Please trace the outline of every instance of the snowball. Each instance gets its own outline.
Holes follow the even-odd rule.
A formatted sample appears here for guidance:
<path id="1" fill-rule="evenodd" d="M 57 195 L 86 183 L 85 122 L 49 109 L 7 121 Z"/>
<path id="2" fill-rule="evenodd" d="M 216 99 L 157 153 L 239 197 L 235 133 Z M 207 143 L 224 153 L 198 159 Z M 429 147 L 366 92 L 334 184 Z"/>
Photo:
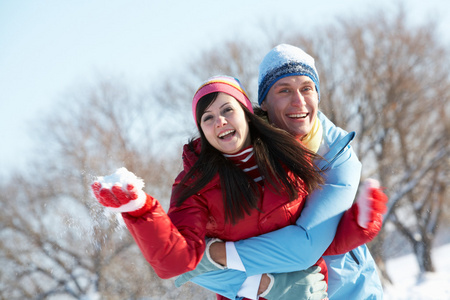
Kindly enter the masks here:
<path id="1" fill-rule="evenodd" d="M 144 181 L 133 173 L 129 171 L 124 167 L 123 167 L 116 170 L 113 174 L 106 176 L 98 176 L 97 180 L 102 186 L 104 188 L 110 189 L 113 185 L 118 185 L 124 188 L 129 184 L 133 185 L 137 190 L 143 189 L 144 185 Z"/>

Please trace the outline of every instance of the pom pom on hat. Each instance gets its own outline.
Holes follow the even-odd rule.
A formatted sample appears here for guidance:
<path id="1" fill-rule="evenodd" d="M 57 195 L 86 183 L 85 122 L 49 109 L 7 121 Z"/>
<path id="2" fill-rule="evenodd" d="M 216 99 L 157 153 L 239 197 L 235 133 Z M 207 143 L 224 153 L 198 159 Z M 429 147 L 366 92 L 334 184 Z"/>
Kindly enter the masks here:
<path id="1" fill-rule="evenodd" d="M 313 82 L 314 82 L 320 99 L 319 77 L 315 65 L 314 58 L 301 49 L 297 47 L 286 44 L 281 44 L 272 49 L 264 58 L 259 67 L 258 90 L 258 104 L 260 105 L 265 98 L 269 90 L 275 82 L 282 78 L 289 76 L 302 75 L 310 77 Z"/>
<path id="2" fill-rule="evenodd" d="M 239 81 L 239 80 L 233 77 L 222 75 L 217 75 L 219 76 L 214 76 L 205 81 L 198 89 L 195 94 L 193 98 L 192 107 L 193 117 L 196 122 L 196 108 L 199 100 L 206 95 L 216 92 L 222 92 L 227 94 L 233 97 L 242 104 L 253 113 L 253 109 L 252 104 L 245 90 Z"/>

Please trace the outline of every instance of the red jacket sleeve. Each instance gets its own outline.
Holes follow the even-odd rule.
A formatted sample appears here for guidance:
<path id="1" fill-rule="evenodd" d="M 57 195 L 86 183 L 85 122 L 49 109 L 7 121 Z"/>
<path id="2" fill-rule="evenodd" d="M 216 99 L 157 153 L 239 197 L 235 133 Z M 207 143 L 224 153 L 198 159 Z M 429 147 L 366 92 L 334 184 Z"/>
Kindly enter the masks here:
<path id="1" fill-rule="evenodd" d="M 176 223 L 173 222 L 169 216 L 163 209 L 157 200 L 147 194 L 147 203 L 151 202 L 150 209 L 140 216 L 136 217 L 126 213 L 122 214 L 126 225 L 141 251 L 144 257 L 151 265 L 159 277 L 165 279 L 173 277 L 194 269 L 202 258 L 205 248 L 205 236 L 207 217 L 207 210 L 198 199 L 188 198 L 181 207 L 172 209 L 170 213 L 171 217 L 175 218 Z"/>
<path id="2" fill-rule="evenodd" d="M 357 222 L 358 208 L 357 203 L 354 203 L 351 208 L 346 211 L 340 221 L 334 239 L 323 255 L 337 255 L 346 253 L 359 246 L 369 242 L 378 234 L 381 229 L 382 221 L 382 214 L 376 214 L 373 221 L 369 223 L 368 229 L 359 226 Z"/>

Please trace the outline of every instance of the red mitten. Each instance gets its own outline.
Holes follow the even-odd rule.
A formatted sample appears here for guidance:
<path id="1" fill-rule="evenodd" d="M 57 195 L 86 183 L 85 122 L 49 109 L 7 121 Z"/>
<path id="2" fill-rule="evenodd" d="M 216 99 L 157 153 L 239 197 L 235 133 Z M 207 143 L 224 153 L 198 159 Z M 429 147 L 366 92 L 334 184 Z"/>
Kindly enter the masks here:
<path id="1" fill-rule="evenodd" d="M 147 208 L 151 203 L 151 199 L 147 200 L 147 196 L 142 189 L 144 187 L 144 183 L 142 179 L 137 177 L 125 168 L 121 168 L 109 176 L 99 177 L 97 179 L 91 186 L 93 193 L 99 203 L 106 207 L 111 211 L 120 213 L 127 212 L 133 215 L 141 215 L 143 208 Z"/>
<path id="2" fill-rule="evenodd" d="M 357 199 L 357 221 L 358 225 L 370 231 L 374 230 L 377 232 L 381 229 L 382 221 L 382 216 L 387 210 L 387 205 L 388 199 L 382 190 L 378 181 L 374 179 L 367 179 L 364 183 L 363 188 Z"/>

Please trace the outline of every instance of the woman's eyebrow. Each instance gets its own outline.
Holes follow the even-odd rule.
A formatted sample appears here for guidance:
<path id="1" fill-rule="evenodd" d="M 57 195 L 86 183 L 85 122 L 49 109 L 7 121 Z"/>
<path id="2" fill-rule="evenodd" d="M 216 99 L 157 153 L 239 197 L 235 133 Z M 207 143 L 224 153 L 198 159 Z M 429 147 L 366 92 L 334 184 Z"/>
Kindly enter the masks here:
<path id="1" fill-rule="evenodd" d="M 231 102 L 227 102 L 225 103 L 218 108 L 220 109 L 226 105 L 230 103 Z M 206 110 L 202 113 L 204 114 L 208 112 L 212 112 L 211 111 L 207 109 L 208 110 Z"/>
<path id="2" fill-rule="evenodd" d="M 219 107 L 222 108 L 231 102 L 227 102 L 225 103 L 224 104 Z"/>

